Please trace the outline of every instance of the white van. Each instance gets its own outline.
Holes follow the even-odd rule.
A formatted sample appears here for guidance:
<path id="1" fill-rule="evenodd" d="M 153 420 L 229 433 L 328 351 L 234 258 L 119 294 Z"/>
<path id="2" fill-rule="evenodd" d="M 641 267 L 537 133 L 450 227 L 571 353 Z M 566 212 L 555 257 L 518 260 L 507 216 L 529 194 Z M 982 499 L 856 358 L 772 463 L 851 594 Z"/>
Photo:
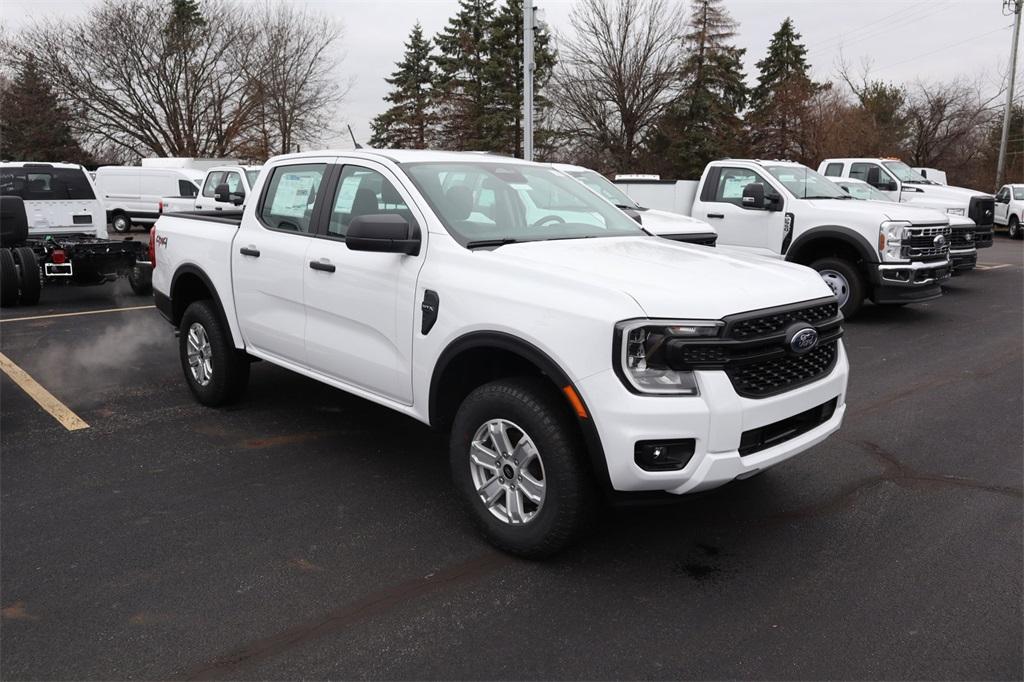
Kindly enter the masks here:
<path id="1" fill-rule="evenodd" d="M 96 173 L 96 186 L 106 209 L 106 218 L 115 231 L 121 233 L 130 231 L 133 224 L 149 226 L 158 218 L 160 199 L 165 196 L 198 196 L 204 175 L 202 171 L 184 168 L 152 168 L 133 166 L 101 166 Z"/>

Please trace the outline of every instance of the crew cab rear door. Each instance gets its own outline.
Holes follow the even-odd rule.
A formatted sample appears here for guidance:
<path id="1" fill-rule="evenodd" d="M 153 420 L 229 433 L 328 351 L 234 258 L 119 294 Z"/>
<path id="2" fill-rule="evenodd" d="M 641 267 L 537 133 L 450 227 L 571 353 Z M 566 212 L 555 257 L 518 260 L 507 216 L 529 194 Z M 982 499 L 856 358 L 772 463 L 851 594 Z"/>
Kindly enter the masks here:
<path id="1" fill-rule="evenodd" d="M 311 243 L 304 272 L 306 311 L 306 350 L 310 368 L 336 380 L 406 404 L 412 404 L 412 346 L 416 308 L 420 302 L 416 298 L 417 278 L 427 249 L 425 240 L 418 256 L 350 250 L 346 245 L 345 236 L 349 225 L 356 216 L 383 214 L 398 215 L 419 226 L 422 240 L 427 234 L 425 218 L 404 180 L 383 164 L 371 160 L 341 158 L 325 190 L 328 194 L 318 233 Z"/>
<path id="2" fill-rule="evenodd" d="M 760 255 L 782 258 L 781 247 L 784 236 L 785 210 L 772 211 L 744 208 L 742 200 L 744 188 L 749 184 L 761 184 L 764 188 L 765 196 L 778 195 L 780 202 L 784 201 L 784 194 L 775 188 L 760 171 L 740 166 L 716 165 L 707 170 L 693 206 L 692 217 L 703 220 L 715 227 L 718 233 L 718 245 L 740 246 Z"/>
<path id="3" fill-rule="evenodd" d="M 324 200 L 319 191 L 330 167 L 333 157 L 312 157 L 280 163 L 268 170 L 270 174 L 256 206 L 246 212 L 232 246 L 232 282 L 239 326 L 248 347 L 271 356 L 304 366 L 306 362 L 305 336 L 306 318 L 303 281 L 308 262 L 307 253 L 312 243 L 316 225 L 314 217 Z"/>

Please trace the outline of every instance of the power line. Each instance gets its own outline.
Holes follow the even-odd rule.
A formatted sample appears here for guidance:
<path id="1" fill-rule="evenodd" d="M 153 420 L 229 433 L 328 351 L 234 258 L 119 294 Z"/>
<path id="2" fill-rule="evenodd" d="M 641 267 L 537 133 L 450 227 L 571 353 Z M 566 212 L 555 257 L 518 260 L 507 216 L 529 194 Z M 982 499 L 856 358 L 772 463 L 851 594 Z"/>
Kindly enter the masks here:
<path id="1" fill-rule="evenodd" d="M 876 70 L 881 71 L 905 64 L 913 61 L 942 52 L 996 32 L 1011 28 L 1014 24 L 1009 24 L 986 32 L 972 36 L 962 41 L 953 44 L 947 45 L 935 50 L 922 54 L 918 55 L 902 61 L 886 65 Z"/>
<path id="2" fill-rule="evenodd" d="M 924 0 L 910 7 L 904 7 L 893 12 L 878 19 L 851 30 L 843 32 L 827 38 L 809 43 L 808 50 L 816 50 L 822 45 L 844 38 L 882 22 L 892 17 L 920 6 L 930 4 L 930 0 Z"/>
<path id="3" fill-rule="evenodd" d="M 809 54 L 815 53 L 820 54 L 844 45 L 853 44 L 878 37 L 895 29 L 903 28 L 917 23 L 926 18 L 933 17 L 942 12 L 952 9 L 954 5 L 950 4 L 936 7 L 932 11 L 910 15 L 894 21 L 885 26 L 847 40 L 848 36 L 842 36 L 826 45 L 809 50 Z"/>

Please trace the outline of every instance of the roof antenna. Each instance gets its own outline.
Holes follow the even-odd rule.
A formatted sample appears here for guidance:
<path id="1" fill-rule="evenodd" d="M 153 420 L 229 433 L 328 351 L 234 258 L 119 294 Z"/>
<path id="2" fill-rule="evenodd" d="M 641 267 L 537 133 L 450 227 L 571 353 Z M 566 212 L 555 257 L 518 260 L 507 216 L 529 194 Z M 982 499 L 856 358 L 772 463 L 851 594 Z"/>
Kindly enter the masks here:
<path id="1" fill-rule="evenodd" d="M 351 126 L 347 124 L 347 127 L 355 149 L 362 149 L 362 147 L 356 140 L 352 130 Z"/>

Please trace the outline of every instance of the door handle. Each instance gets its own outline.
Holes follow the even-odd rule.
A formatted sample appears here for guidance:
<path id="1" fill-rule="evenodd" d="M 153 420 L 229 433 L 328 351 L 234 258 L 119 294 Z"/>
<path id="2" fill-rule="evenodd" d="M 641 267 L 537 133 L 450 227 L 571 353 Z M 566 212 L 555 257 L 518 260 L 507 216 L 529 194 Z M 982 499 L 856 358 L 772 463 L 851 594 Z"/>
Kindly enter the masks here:
<path id="1" fill-rule="evenodd" d="M 242 247 L 239 251 L 241 255 L 255 257 L 257 258 L 260 257 L 260 251 L 253 247 Z"/>
<path id="2" fill-rule="evenodd" d="M 203 208 L 202 206 L 197 204 L 196 206 L 196 210 L 202 210 Z"/>
<path id="3" fill-rule="evenodd" d="M 710 219 L 724 219 L 724 214 L 713 213 L 710 213 L 706 216 Z"/>
<path id="4" fill-rule="evenodd" d="M 215 210 L 219 211 L 223 210 L 222 207 L 217 206 L 216 208 L 215 206 Z"/>
<path id="5" fill-rule="evenodd" d="M 328 262 L 316 261 L 309 261 L 309 267 L 314 270 L 322 271 L 332 273 L 336 271 L 336 266 Z"/>

